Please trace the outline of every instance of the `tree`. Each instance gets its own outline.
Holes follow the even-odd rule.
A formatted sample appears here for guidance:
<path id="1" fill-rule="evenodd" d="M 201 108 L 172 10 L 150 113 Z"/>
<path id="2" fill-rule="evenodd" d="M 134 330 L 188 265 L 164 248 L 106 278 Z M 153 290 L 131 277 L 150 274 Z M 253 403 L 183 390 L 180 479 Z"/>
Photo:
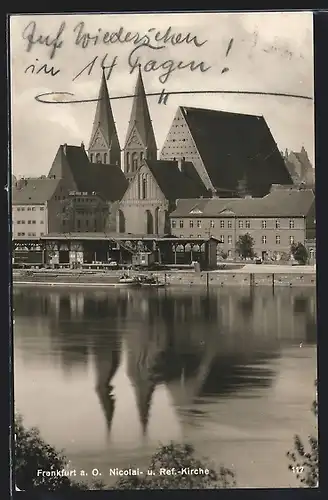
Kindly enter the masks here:
<path id="1" fill-rule="evenodd" d="M 303 244 L 299 242 L 299 243 L 291 245 L 291 252 L 296 261 L 300 264 L 304 265 L 307 263 L 308 259 L 308 254 L 307 250 Z"/>
<path id="2" fill-rule="evenodd" d="M 115 485 L 115 489 L 203 489 L 228 488 L 236 485 L 234 472 L 222 466 L 218 473 L 205 461 L 201 461 L 194 456 L 194 448 L 188 444 L 177 444 L 172 442 L 168 445 L 161 445 L 152 457 L 149 466 L 147 475 L 137 476 L 128 476 L 120 478 Z M 187 473 L 189 469 L 195 469 L 201 472 L 199 474 L 191 473 Z M 161 473 L 162 468 L 167 473 Z M 170 475 L 166 471 L 172 471 Z"/>
<path id="3" fill-rule="evenodd" d="M 308 439 L 310 449 L 307 452 L 303 443 L 299 435 L 295 435 L 294 440 L 294 450 L 286 453 L 290 461 L 288 468 L 294 473 L 301 484 L 307 487 L 318 487 L 319 481 L 319 464 L 318 441 L 318 436 L 309 436 Z M 312 411 L 317 419 L 318 412 L 317 395 L 312 405 Z M 314 385 L 317 386 L 317 380 Z"/>
<path id="4" fill-rule="evenodd" d="M 15 483 L 18 488 L 26 491 L 37 488 L 38 490 L 49 491 L 58 491 L 77 490 L 102 489 L 103 485 L 97 482 L 90 486 L 84 483 L 75 481 L 70 477 L 66 476 L 38 476 L 37 471 L 40 470 L 46 471 L 67 470 L 67 460 L 65 456 L 43 440 L 37 428 L 26 429 L 23 424 L 23 418 L 19 415 L 15 415 L 15 462 L 14 467 Z"/>
<path id="5" fill-rule="evenodd" d="M 249 258 L 253 258 L 255 254 L 254 251 L 254 245 L 255 241 L 249 233 L 247 233 L 243 235 L 240 235 L 238 240 L 236 243 L 236 250 L 241 257 L 245 259 L 249 257 Z"/>

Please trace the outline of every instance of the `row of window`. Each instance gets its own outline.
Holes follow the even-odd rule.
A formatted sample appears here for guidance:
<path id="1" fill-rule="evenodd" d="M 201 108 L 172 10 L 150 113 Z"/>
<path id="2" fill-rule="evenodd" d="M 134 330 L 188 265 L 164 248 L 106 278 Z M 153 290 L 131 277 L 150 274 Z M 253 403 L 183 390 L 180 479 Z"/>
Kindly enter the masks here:
<path id="1" fill-rule="evenodd" d="M 238 224 L 239 229 L 244 229 L 242 228 L 251 229 L 251 221 L 249 220 L 244 221 L 239 219 Z M 225 221 L 220 219 L 220 228 L 223 229 L 225 228 L 225 224 L 227 221 L 227 228 L 230 229 L 232 228 L 232 220 Z M 289 229 L 295 229 L 295 224 L 294 220 L 289 220 Z M 267 221 L 262 219 L 261 225 L 262 229 L 267 229 Z M 276 219 L 275 224 L 276 229 L 280 229 L 280 221 Z M 184 220 L 179 220 L 179 227 L 182 228 L 184 227 Z M 189 220 L 189 227 L 192 228 L 194 227 L 194 220 Z M 196 227 L 201 228 L 201 220 L 196 220 Z M 215 227 L 215 221 L 210 219 L 210 227 L 213 228 Z M 176 228 L 176 221 L 172 219 L 171 224 L 172 228 Z"/>
<path id="2" fill-rule="evenodd" d="M 36 233 L 34 232 L 29 232 L 28 231 L 27 236 L 31 237 L 36 236 Z M 24 236 L 27 234 L 24 232 L 18 232 L 17 235 L 20 236 Z M 40 236 L 42 236 L 45 234 L 42 232 L 41 231 Z"/>
<path id="3" fill-rule="evenodd" d="M 27 207 L 26 210 L 29 211 L 36 211 L 36 208 L 38 207 Z M 25 207 L 17 207 L 17 211 L 25 211 Z M 40 207 L 39 208 L 40 211 L 44 211 L 44 207 L 42 206 Z"/>
<path id="4" fill-rule="evenodd" d="M 24 223 L 31 224 L 36 224 L 36 220 L 27 220 L 29 221 L 21 220 L 17 220 L 16 223 L 19 224 L 26 224 Z M 44 220 L 39 220 L 40 224 L 44 224 Z"/>
<path id="5" fill-rule="evenodd" d="M 232 245 L 233 241 L 233 236 L 228 234 L 227 239 L 227 243 Z M 281 242 L 281 238 L 280 235 L 276 235 L 275 242 L 278 246 Z M 261 243 L 263 244 L 267 244 L 267 237 L 268 236 L 264 235 L 261 238 Z M 291 245 L 295 243 L 295 237 L 290 235 L 289 240 L 289 244 Z M 221 235 L 219 239 L 220 243 L 225 243 L 225 235 Z M 197 237 L 200 238 L 203 236 L 199 234 L 198 233 Z M 192 234 L 190 234 L 190 238 L 192 238 L 195 236 Z M 186 237 L 183 235 L 181 235 L 181 239 L 182 238 Z"/>

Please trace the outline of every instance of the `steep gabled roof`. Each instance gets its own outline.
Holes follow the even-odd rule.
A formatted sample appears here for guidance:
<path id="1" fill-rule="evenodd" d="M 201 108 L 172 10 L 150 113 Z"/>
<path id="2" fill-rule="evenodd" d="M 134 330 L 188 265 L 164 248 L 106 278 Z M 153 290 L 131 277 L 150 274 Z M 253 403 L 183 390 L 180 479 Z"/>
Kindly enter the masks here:
<path id="1" fill-rule="evenodd" d="M 139 67 L 137 80 L 134 95 L 132 108 L 127 132 L 126 139 L 126 145 L 135 126 L 136 127 L 144 146 L 151 149 L 153 148 L 157 149 L 155 137 L 149 111 L 146 95 L 142 78 L 140 66 Z"/>
<path id="2" fill-rule="evenodd" d="M 249 190 L 253 193 L 267 191 L 272 183 L 283 184 L 292 184 L 291 178 L 275 142 L 264 118 L 260 116 L 242 114 L 188 107 L 180 107 L 212 183 L 215 187 L 235 190 L 240 180 L 246 178 Z"/>
<path id="3" fill-rule="evenodd" d="M 108 148 L 111 146 L 113 141 L 118 144 L 118 137 L 110 101 L 105 75 L 103 71 L 99 93 L 95 115 L 93 125 L 92 132 L 90 138 L 89 149 L 91 148 L 96 134 L 99 128 Z"/>
<path id="4" fill-rule="evenodd" d="M 233 213 L 236 217 L 302 217 L 307 215 L 314 203 L 315 199 L 313 191 L 310 189 L 299 190 L 295 189 L 279 189 L 271 192 L 263 198 L 253 198 L 235 199 L 215 198 L 204 200 L 178 200 L 176 210 L 171 213 L 171 217 L 197 217 L 197 214 L 190 213 L 195 207 L 199 206 L 203 213 L 198 216 L 207 217 L 231 217 Z"/>
<path id="5" fill-rule="evenodd" d="M 146 163 L 167 200 L 175 200 L 179 198 L 192 198 L 204 196 L 208 196 L 208 192 L 191 162 L 183 162 L 182 171 L 180 171 L 177 161 L 146 160 Z"/>
<path id="6" fill-rule="evenodd" d="M 12 205 L 29 204 L 29 205 L 36 204 L 43 204 L 50 200 L 54 194 L 59 183 L 61 179 L 39 178 L 32 178 L 28 179 L 24 179 L 20 180 L 19 185 L 22 187 L 14 187 L 12 191 Z"/>
<path id="7" fill-rule="evenodd" d="M 128 182 L 119 166 L 97 163 L 90 163 L 85 151 L 82 147 L 72 146 L 66 146 L 66 157 L 78 189 L 80 191 L 94 192 L 98 193 L 108 201 L 117 201 L 121 199 L 128 186 Z"/>

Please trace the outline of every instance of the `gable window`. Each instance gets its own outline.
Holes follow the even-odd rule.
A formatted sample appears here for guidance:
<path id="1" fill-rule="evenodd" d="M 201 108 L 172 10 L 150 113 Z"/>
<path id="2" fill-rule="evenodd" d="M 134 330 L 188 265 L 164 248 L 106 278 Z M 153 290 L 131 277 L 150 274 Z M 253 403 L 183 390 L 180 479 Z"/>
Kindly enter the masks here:
<path id="1" fill-rule="evenodd" d="M 184 227 L 184 222 L 185 221 L 181 220 L 179 222 L 179 227 L 182 228 Z"/>
<path id="2" fill-rule="evenodd" d="M 146 199 L 147 197 L 147 179 L 145 175 L 142 177 L 141 190 L 141 197 L 142 199 Z"/>
<path id="3" fill-rule="evenodd" d="M 225 227 L 225 223 L 224 220 L 221 220 L 220 223 L 220 228 L 224 228 Z"/>
<path id="4" fill-rule="evenodd" d="M 171 226 L 172 228 L 176 228 L 176 220 L 171 220 Z"/>
<path id="5" fill-rule="evenodd" d="M 232 222 L 230 219 L 227 223 L 228 229 L 231 229 L 232 227 Z"/>
<path id="6" fill-rule="evenodd" d="M 266 229 L 267 225 L 267 221 L 266 220 L 262 220 L 262 229 Z"/>
<path id="7" fill-rule="evenodd" d="M 201 228 L 201 221 L 199 220 L 197 220 L 197 228 Z"/>
<path id="8" fill-rule="evenodd" d="M 213 228 L 215 227 L 215 223 L 214 220 L 210 220 L 210 227 Z"/>
<path id="9" fill-rule="evenodd" d="M 243 227 L 243 222 L 241 219 L 239 222 L 239 228 L 242 229 Z"/>
<path id="10" fill-rule="evenodd" d="M 275 225 L 276 225 L 276 229 L 280 229 L 280 220 L 276 220 Z"/>
<path id="11" fill-rule="evenodd" d="M 194 222 L 195 221 L 191 220 L 189 222 L 189 227 L 192 228 L 194 227 Z"/>
<path id="12" fill-rule="evenodd" d="M 294 229 L 295 225 L 294 220 L 290 220 L 289 223 L 289 227 L 290 229 Z"/>
<path id="13" fill-rule="evenodd" d="M 246 229 L 250 229 L 250 222 L 251 221 L 247 220 L 246 219 L 245 224 Z"/>
<path id="14" fill-rule="evenodd" d="M 136 171 L 138 167 L 138 161 L 137 152 L 133 152 L 132 155 L 132 171 Z"/>

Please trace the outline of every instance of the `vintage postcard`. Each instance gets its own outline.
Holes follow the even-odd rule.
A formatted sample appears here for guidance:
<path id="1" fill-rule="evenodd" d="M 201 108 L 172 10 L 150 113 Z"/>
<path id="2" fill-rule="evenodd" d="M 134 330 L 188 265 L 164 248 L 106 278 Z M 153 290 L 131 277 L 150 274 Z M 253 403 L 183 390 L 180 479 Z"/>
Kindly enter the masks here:
<path id="1" fill-rule="evenodd" d="M 15 438 L 14 484 L 19 490 L 160 489 L 269 488 L 317 487 L 319 483 L 316 397 L 316 247 L 313 40 L 313 16 L 311 12 L 229 13 L 157 13 L 143 14 L 11 15 L 10 20 L 10 94 L 11 104 L 13 317 Z"/>

